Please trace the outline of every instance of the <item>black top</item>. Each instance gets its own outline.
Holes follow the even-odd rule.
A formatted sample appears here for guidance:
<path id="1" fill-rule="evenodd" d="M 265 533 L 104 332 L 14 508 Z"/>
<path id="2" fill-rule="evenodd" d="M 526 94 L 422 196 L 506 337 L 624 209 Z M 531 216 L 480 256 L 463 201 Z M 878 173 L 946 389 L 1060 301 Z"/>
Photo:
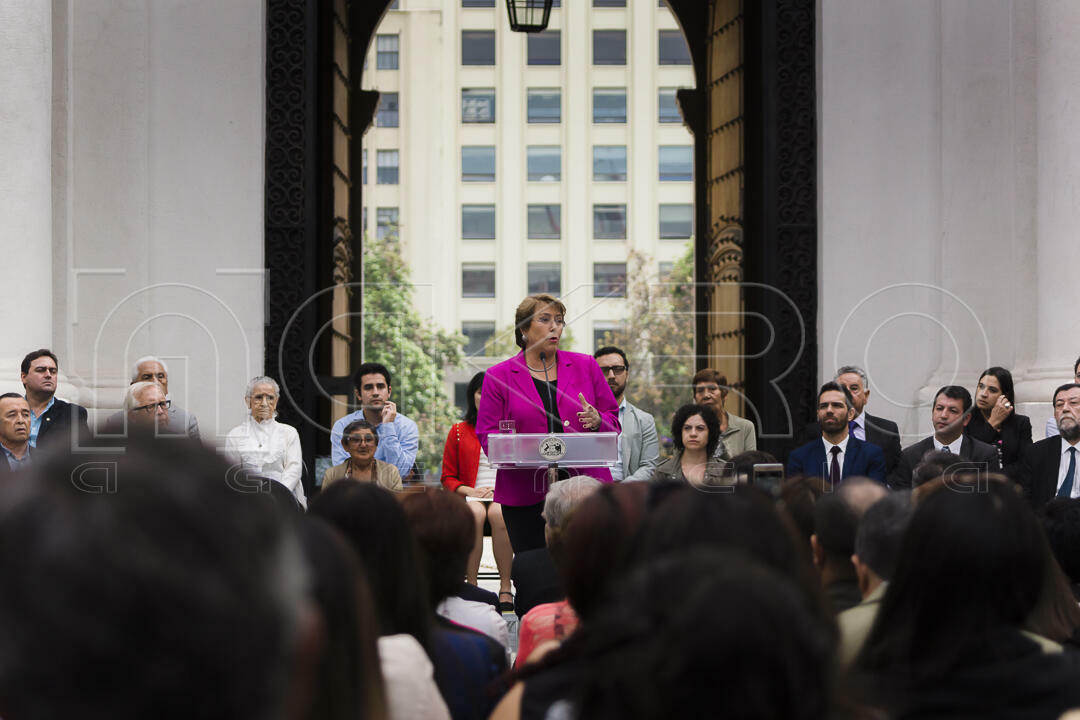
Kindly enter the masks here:
<path id="1" fill-rule="evenodd" d="M 971 437 L 991 445 L 998 449 L 1000 462 L 1003 469 L 1008 469 L 1021 460 L 1023 452 L 1032 444 L 1032 430 L 1029 417 L 1012 412 L 1002 424 L 1000 430 L 995 430 L 983 416 L 979 408 L 973 408 L 970 420 L 964 432 Z"/>
<path id="2" fill-rule="evenodd" d="M 562 422 L 559 414 L 556 400 L 557 396 L 557 380 L 547 381 L 533 378 L 537 391 L 541 398 L 548 420 L 548 433 L 557 433 L 562 431 Z"/>

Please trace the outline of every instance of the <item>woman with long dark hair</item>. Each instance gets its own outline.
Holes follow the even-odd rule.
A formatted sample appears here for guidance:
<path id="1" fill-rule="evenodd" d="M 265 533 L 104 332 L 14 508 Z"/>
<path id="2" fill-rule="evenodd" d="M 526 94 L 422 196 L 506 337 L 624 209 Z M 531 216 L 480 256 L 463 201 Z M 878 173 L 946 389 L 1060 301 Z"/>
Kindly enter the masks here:
<path id="1" fill-rule="evenodd" d="M 1032 430 L 1029 417 L 1015 413 L 1014 383 L 1010 372 L 1003 367 L 996 366 L 986 369 L 979 378 L 974 396 L 975 406 L 971 413 L 971 418 L 965 429 L 966 435 L 996 447 L 1002 469 L 1007 470 L 1019 461 L 1025 449 L 1032 444 Z"/>

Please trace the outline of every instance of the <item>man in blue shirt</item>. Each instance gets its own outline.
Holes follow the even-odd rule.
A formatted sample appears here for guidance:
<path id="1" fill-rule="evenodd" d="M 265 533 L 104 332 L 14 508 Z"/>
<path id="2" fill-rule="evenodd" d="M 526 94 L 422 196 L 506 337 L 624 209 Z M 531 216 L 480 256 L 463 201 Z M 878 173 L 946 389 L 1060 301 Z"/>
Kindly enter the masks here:
<path id="1" fill-rule="evenodd" d="M 0 460 L 0 476 L 10 471 L 17 471 L 31 463 L 31 457 L 29 439 L 30 434 L 31 416 L 29 405 L 24 398 L 16 393 L 7 393 L 0 396 L 0 450 L 3 456 Z"/>
<path id="2" fill-rule="evenodd" d="M 58 380 L 58 361 L 56 355 L 49 350 L 44 348 L 27 353 L 21 364 L 21 380 L 26 392 L 25 397 L 31 411 L 30 446 L 36 448 L 49 436 L 48 442 L 66 439 L 74 445 L 82 438 L 88 438 L 87 411 L 84 407 L 55 398 Z"/>
<path id="3" fill-rule="evenodd" d="M 360 404 L 360 409 L 341 418 L 334 425 L 331 432 L 331 456 L 334 466 L 345 462 L 349 455 L 342 445 L 343 430 L 351 421 L 364 420 L 377 428 L 379 441 L 375 459 L 395 465 L 405 479 L 413 466 L 418 451 L 419 435 L 416 423 L 398 412 L 395 403 L 390 400 L 391 393 L 390 374 L 386 367 L 378 363 L 363 363 L 354 375 L 355 395 Z"/>

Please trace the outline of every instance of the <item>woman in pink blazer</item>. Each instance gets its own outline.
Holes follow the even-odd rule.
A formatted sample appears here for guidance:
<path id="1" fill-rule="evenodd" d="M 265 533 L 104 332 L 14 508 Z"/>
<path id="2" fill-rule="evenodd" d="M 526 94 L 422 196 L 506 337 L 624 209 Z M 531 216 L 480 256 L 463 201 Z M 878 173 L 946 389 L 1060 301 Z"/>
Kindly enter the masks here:
<path id="1" fill-rule="evenodd" d="M 620 428 L 615 399 L 593 356 L 558 349 L 564 326 L 565 305 L 553 297 L 541 294 L 527 297 L 518 307 L 515 316 L 515 339 L 522 352 L 490 368 L 484 378 L 476 428 L 476 432 L 484 451 L 488 452 L 488 434 L 500 432 L 500 420 L 514 420 L 516 433 L 539 433 L 618 432 Z M 508 533 L 515 553 L 544 547 L 544 521 L 541 514 L 548 483 L 545 469 L 498 469 L 493 501 L 501 504 Z M 575 469 L 561 472 L 589 475 L 609 484 L 612 480 L 610 471 L 605 467 Z"/>

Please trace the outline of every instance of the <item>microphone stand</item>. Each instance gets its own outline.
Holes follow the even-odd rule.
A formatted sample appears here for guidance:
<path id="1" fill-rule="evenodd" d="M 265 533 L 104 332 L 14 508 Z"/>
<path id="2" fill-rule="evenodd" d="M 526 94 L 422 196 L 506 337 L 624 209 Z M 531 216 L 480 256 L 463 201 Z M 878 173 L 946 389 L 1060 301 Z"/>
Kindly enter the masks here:
<path id="1" fill-rule="evenodd" d="M 539 355 L 544 373 L 549 403 L 551 407 L 557 409 L 557 405 L 553 396 L 546 361 L 546 353 L 542 350 Z M 553 462 L 549 464 L 547 471 L 547 478 L 549 486 L 558 481 L 558 464 Z M 548 430 L 549 434 L 553 434 L 557 429 L 553 429 L 553 419 L 550 412 L 546 411 L 548 423 Z"/>

